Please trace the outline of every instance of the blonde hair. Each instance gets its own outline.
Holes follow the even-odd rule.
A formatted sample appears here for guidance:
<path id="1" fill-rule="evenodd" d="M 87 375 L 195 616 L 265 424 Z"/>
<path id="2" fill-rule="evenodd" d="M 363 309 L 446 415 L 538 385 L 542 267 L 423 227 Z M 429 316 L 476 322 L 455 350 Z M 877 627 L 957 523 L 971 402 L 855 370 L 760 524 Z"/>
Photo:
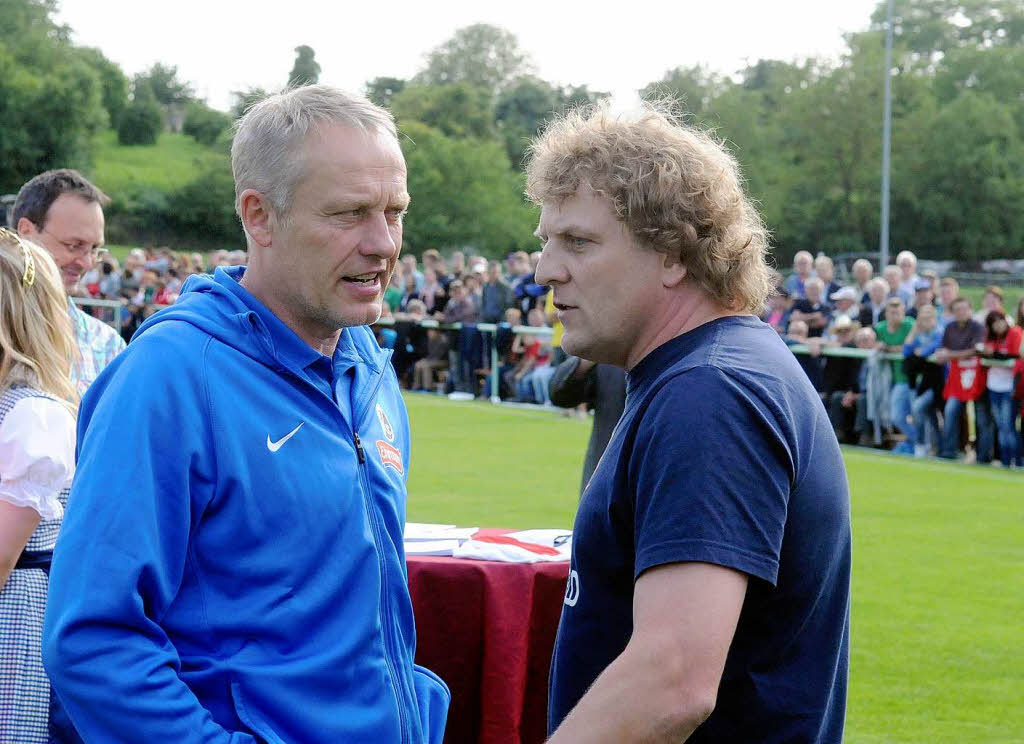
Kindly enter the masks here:
<path id="1" fill-rule="evenodd" d="M 527 196 L 535 203 L 568 198 L 584 183 L 611 200 L 615 214 L 641 243 L 679 258 L 687 270 L 688 279 L 725 307 L 738 312 L 760 313 L 772 287 L 772 269 L 767 265 L 768 232 L 749 197 L 744 192 L 737 161 L 707 133 L 682 123 L 669 102 L 647 103 L 637 113 L 612 115 L 607 102 L 573 111 L 554 121 L 531 146 L 527 174 Z"/>
<path id="2" fill-rule="evenodd" d="M 77 405 L 77 394 L 70 377 L 72 359 L 77 353 L 63 285 L 58 269 L 49 254 L 38 246 L 5 229 L 0 229 L 0 392 L 18 383 L 31 386 L 66 402 L 73 411 Z"/>

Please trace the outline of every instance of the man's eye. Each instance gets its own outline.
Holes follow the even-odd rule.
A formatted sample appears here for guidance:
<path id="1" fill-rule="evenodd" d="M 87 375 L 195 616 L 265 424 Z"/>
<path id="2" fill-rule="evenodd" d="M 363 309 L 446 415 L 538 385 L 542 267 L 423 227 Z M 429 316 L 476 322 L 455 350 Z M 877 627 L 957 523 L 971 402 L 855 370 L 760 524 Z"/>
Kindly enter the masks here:
<path id="1" fill-rule="evenodd" d="M 564 239 L 569 247 L 579 249 L 585 247 L 586 244 L 590 242 L 588 239 L 576 236 L 569 235 Z"/>

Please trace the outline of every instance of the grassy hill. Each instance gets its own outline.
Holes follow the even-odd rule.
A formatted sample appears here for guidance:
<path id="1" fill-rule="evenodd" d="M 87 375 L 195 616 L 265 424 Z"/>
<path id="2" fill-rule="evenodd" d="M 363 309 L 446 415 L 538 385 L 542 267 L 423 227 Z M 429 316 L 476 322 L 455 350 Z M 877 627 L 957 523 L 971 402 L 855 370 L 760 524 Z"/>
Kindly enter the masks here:
<path id="1" fill-rule="evenodd" d="M 109 130 L 100 135 L 95 155 L 95 165 L 87 176 L 116 201 L 120 196 L 135 193 L 142 188 L 150 188 L 165 192 L 170 192 L 183 186 L 192 180 L 206 167 L 217 162 L 223 156 L 215 150 L 200 144 L 191 137 L 182 134 L 162 133 L 154 146 L 123 146 L 118 143 L 116 132 Z"/>

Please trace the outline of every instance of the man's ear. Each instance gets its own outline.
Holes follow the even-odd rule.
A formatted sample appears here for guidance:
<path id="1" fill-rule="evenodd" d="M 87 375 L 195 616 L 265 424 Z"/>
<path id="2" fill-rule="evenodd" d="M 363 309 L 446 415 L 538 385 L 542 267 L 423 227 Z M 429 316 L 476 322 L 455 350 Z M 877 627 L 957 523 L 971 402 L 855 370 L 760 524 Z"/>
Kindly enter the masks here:
<path id="1" fill-rule="evenodd" d="M 39 231 L 39 230 L 35 223 L 30 220 L 26 217 L 22 217 L 17 221 L 16 230 L 19 236 L 26 238 L 33 238 Z"/>
<path id="2" fill-rule="evenodd" d="M 671 254 L 666 254 L 664 260 L 662 275 L 662 282 L 664 287 L 668 288 L 672 288 L 676 287 L 684 281 L 687 275 L 687 269 L 679 257 Z"/>
<path id="3" fill-rule="evenodd" d="M 248 236 L 257 244 L 266 248 L 272 244 L 275 221 L 274 213 L 266 195 L 254 189 L 245 189 L 240 196 L 240 214 L 244 229 Z"/>

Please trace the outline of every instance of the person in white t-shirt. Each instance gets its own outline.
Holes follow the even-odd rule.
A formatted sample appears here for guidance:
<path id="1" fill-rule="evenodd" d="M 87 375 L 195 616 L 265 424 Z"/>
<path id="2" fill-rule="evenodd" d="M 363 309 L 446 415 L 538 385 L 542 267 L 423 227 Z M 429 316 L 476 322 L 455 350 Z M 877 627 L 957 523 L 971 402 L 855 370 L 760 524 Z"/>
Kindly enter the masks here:
<path id="1" fill-rule="evenodd" d="M 9 231 L 0 229 L 0 670 L 4 670 L 0 693 L 0 741 L 24 744 L 47 744 L 51 711 L 50 686 L 41 660 L 41 637 L 48 585 L 49 560 L 57 537 L 74 468 L 75 425 L 74 408 L 77 396 L 70 376 L 75 343 L 59 270 L 45 250 Z"/>

